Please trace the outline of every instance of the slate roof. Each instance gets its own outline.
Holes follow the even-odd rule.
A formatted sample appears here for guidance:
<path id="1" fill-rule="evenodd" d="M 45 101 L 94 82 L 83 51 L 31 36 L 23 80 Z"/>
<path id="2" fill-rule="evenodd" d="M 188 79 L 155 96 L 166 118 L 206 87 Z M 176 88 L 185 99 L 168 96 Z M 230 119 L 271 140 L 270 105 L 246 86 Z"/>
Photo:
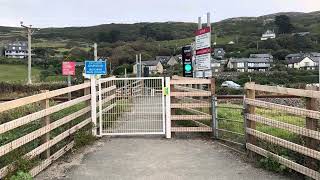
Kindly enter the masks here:
<path id="1" fill-rule="evenodd" d="M 142 61 L 142 65 L 143 64 L 146 66 L 157 66 L 157 64 L 161 61 L 155 60 L 150 60 L 148 61 Z"/>
<path id="2" fill-rule="evenodd" d="M 270 63 L 273 61 L 265 58 L 236 58 L 234 59 L 230 59 L 231 64 L 232 63 L 239 62 L 246 62 L 251 63 L 249 62 L 256 63 Z"/>
<path id="3" fill-rule="evenodd" d="M 270 54 L 250 54 L 250 58 L 266 58 L 273 59 L 273 56 Z"/>
<path id="4" fill-rule="evenodd" d="M 161 62 L 162 63 L 166 63 L 170 60 L 171 56 L 156 56 L 156 60 Z"/>
<path id="5" fill-rule="evenodd" d="M 10 44 L 6 45 L 5 50 L 14 51 L 18 50 L 19 51 L 27 51 L 28 48 L 27 43 L 28 42 L 18 41 L 17 42 L 9 43 Z M 21 47 L 21 49 L 18 48 Z"/>

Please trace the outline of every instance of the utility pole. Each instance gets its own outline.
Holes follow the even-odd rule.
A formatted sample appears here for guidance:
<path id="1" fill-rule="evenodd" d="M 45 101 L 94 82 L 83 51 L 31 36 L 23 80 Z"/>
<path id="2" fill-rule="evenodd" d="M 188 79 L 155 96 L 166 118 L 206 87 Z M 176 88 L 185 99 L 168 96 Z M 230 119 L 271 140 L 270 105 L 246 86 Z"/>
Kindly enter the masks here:
<path id="1" fill-rule="evenodd" d="M 257 50 L 259 50 L 259 41 L 257 41 Z"/>
<path id="2" fill-rule="evenodd" d="M 138 54 L 136 54 L 136 77 L 139 77 L 139 67 L 140 67 L 138 58 Z"/>
<path id="3" fill-rule="evenodd" d="M 21 27 L 25 28 L 27 30 L 28 38 L 28 79 L 27 84 L 32 84 L 31 75 L 31 62 L 32 64 L 31 59 L 32 54 L 31 49 L 31 37 L 34 32 L 32 29 L 32 25 L 27 26 L 23 25 L 23 23 L 21 20 L 20 25 L 21 23 Z"/>

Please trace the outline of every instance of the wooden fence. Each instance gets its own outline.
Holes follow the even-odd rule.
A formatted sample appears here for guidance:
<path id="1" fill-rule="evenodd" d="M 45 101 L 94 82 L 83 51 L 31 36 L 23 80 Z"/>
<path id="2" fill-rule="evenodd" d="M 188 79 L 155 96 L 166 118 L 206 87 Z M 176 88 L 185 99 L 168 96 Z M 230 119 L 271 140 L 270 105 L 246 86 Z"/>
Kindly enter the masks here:
<path id="1" fill-rule="evenodd" d="M 16 119 L 2 119 L 0 126 L 0 135 L 3 137 L 8 137 L 17 134 L 22 130 L 30 128 L 31 130 L 16 138 L 10 139 L 9 142 L 1 142 L 0 151 L 0 157 L 4 161 L 0 161 L 1 168 L 0 171 L 0 179 L 4 178 L 8 173 L 16 168 L 13 161 L 5 164 L 4 160 L 9 158 L 5 157 L 10 154 L 17 156 L 16 153 L 23 148 L 23 157 L 30 160 L 41 157 L 42 161 L 30 170 L 31 175 L 34 176 L 50 165 L 53 161 L 57 159 L 73 147 L 75 143 L 72 137 L 73 134 L 82 128 L 90 125 L 92 121 L 89 112 L 91 111 L 90 102 L 91 97 L 90 90 L 90 83 L 86 83 L 77 85 L 52 91 L 48 91 L 35 95 L 18 99 L 11 101 L 0 103 L 0 116 L 6 113 L 13 114 L 16 112 L 19 113 L 19 109 L 28 106 L 41 107 L 35 111 L 28 114 L 24 114 L 20 117 Z M 75 91 L 83 91 L 83 96 L 77 98 L 69 101 L 58 104 L 50 99 Z M 56 114 L 62 111 L 67 111 L 61 116 Z M 41 124 L 39 128 L 35 128 L 37 124 Z M 29 148 L 33 146 L 33 150 Z M 52 118 L 53 116 L 57 119 Z"/>
<path id="2" fill-rule="evenodd" d="M 173 133 L 178 132 L 212 132 L 212 112 L 211 101 L 215 91 L 215 83 L 214 79 L 201 79 L 187 78 L 175 76 L 170 81 L 170 89 L 171 103 L 170 107 L 171 111 L 171 130 Z M 178 123 L 183 121 L 186 123 Z M 182 111 L 184 113 L 178 113 Z M 167 113 L 168 116 L 168 110 Z"/>
<path id="3" fill-rule="evenodd" d="M 260 85 L 253 83 L 248 83 L 245 85 L 246 95 L 245 101 L 246 111 L 246 132 L 247 136 L 246 143 L 247 150 L 258 154 L 270 158 L 287 167 L 314 179 L 320 179 L 319 166 L 320 155 L 319 148 L 320 135 L 319 126 L 320 113 L 318 107 L 317 102 L 320 98 L 320 92 L 316 91 L 297 89 Z M 305 99 L 305 107 L 296 107 L 272 103 L 255 99 L 255 95 L 260 92 L 275 94 L 290 95 L 297 96 Z"/>

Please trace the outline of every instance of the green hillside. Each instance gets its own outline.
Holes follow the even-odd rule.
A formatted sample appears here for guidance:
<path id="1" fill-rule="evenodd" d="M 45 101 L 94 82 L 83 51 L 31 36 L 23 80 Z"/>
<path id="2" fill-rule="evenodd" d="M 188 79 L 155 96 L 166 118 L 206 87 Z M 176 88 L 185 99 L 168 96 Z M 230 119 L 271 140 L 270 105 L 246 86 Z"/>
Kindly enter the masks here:
<path id="1" fill-rule="evenodd" d="M 27 82 L 27 66 L 25 65 L 14 65 L 0 64 L 0 81 L 11 82 L 23 82 L 23 83 Z M 40 69 L 36 68 L 32 68 L 32 77 L 34 81 L 39 81 Z"/>

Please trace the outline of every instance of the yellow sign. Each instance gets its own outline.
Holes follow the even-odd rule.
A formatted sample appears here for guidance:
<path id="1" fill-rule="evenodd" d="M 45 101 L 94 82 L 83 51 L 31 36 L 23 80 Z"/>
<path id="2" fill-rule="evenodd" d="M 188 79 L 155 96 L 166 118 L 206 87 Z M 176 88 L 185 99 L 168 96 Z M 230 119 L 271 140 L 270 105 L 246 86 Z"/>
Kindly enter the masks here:
<path id="1" fill-rule="evenodd" d="M 168 96 L 169 94 L 169 87 L 164 87 L 164 91 L 162 92 L 164 92 L 164 96 Z"/>

